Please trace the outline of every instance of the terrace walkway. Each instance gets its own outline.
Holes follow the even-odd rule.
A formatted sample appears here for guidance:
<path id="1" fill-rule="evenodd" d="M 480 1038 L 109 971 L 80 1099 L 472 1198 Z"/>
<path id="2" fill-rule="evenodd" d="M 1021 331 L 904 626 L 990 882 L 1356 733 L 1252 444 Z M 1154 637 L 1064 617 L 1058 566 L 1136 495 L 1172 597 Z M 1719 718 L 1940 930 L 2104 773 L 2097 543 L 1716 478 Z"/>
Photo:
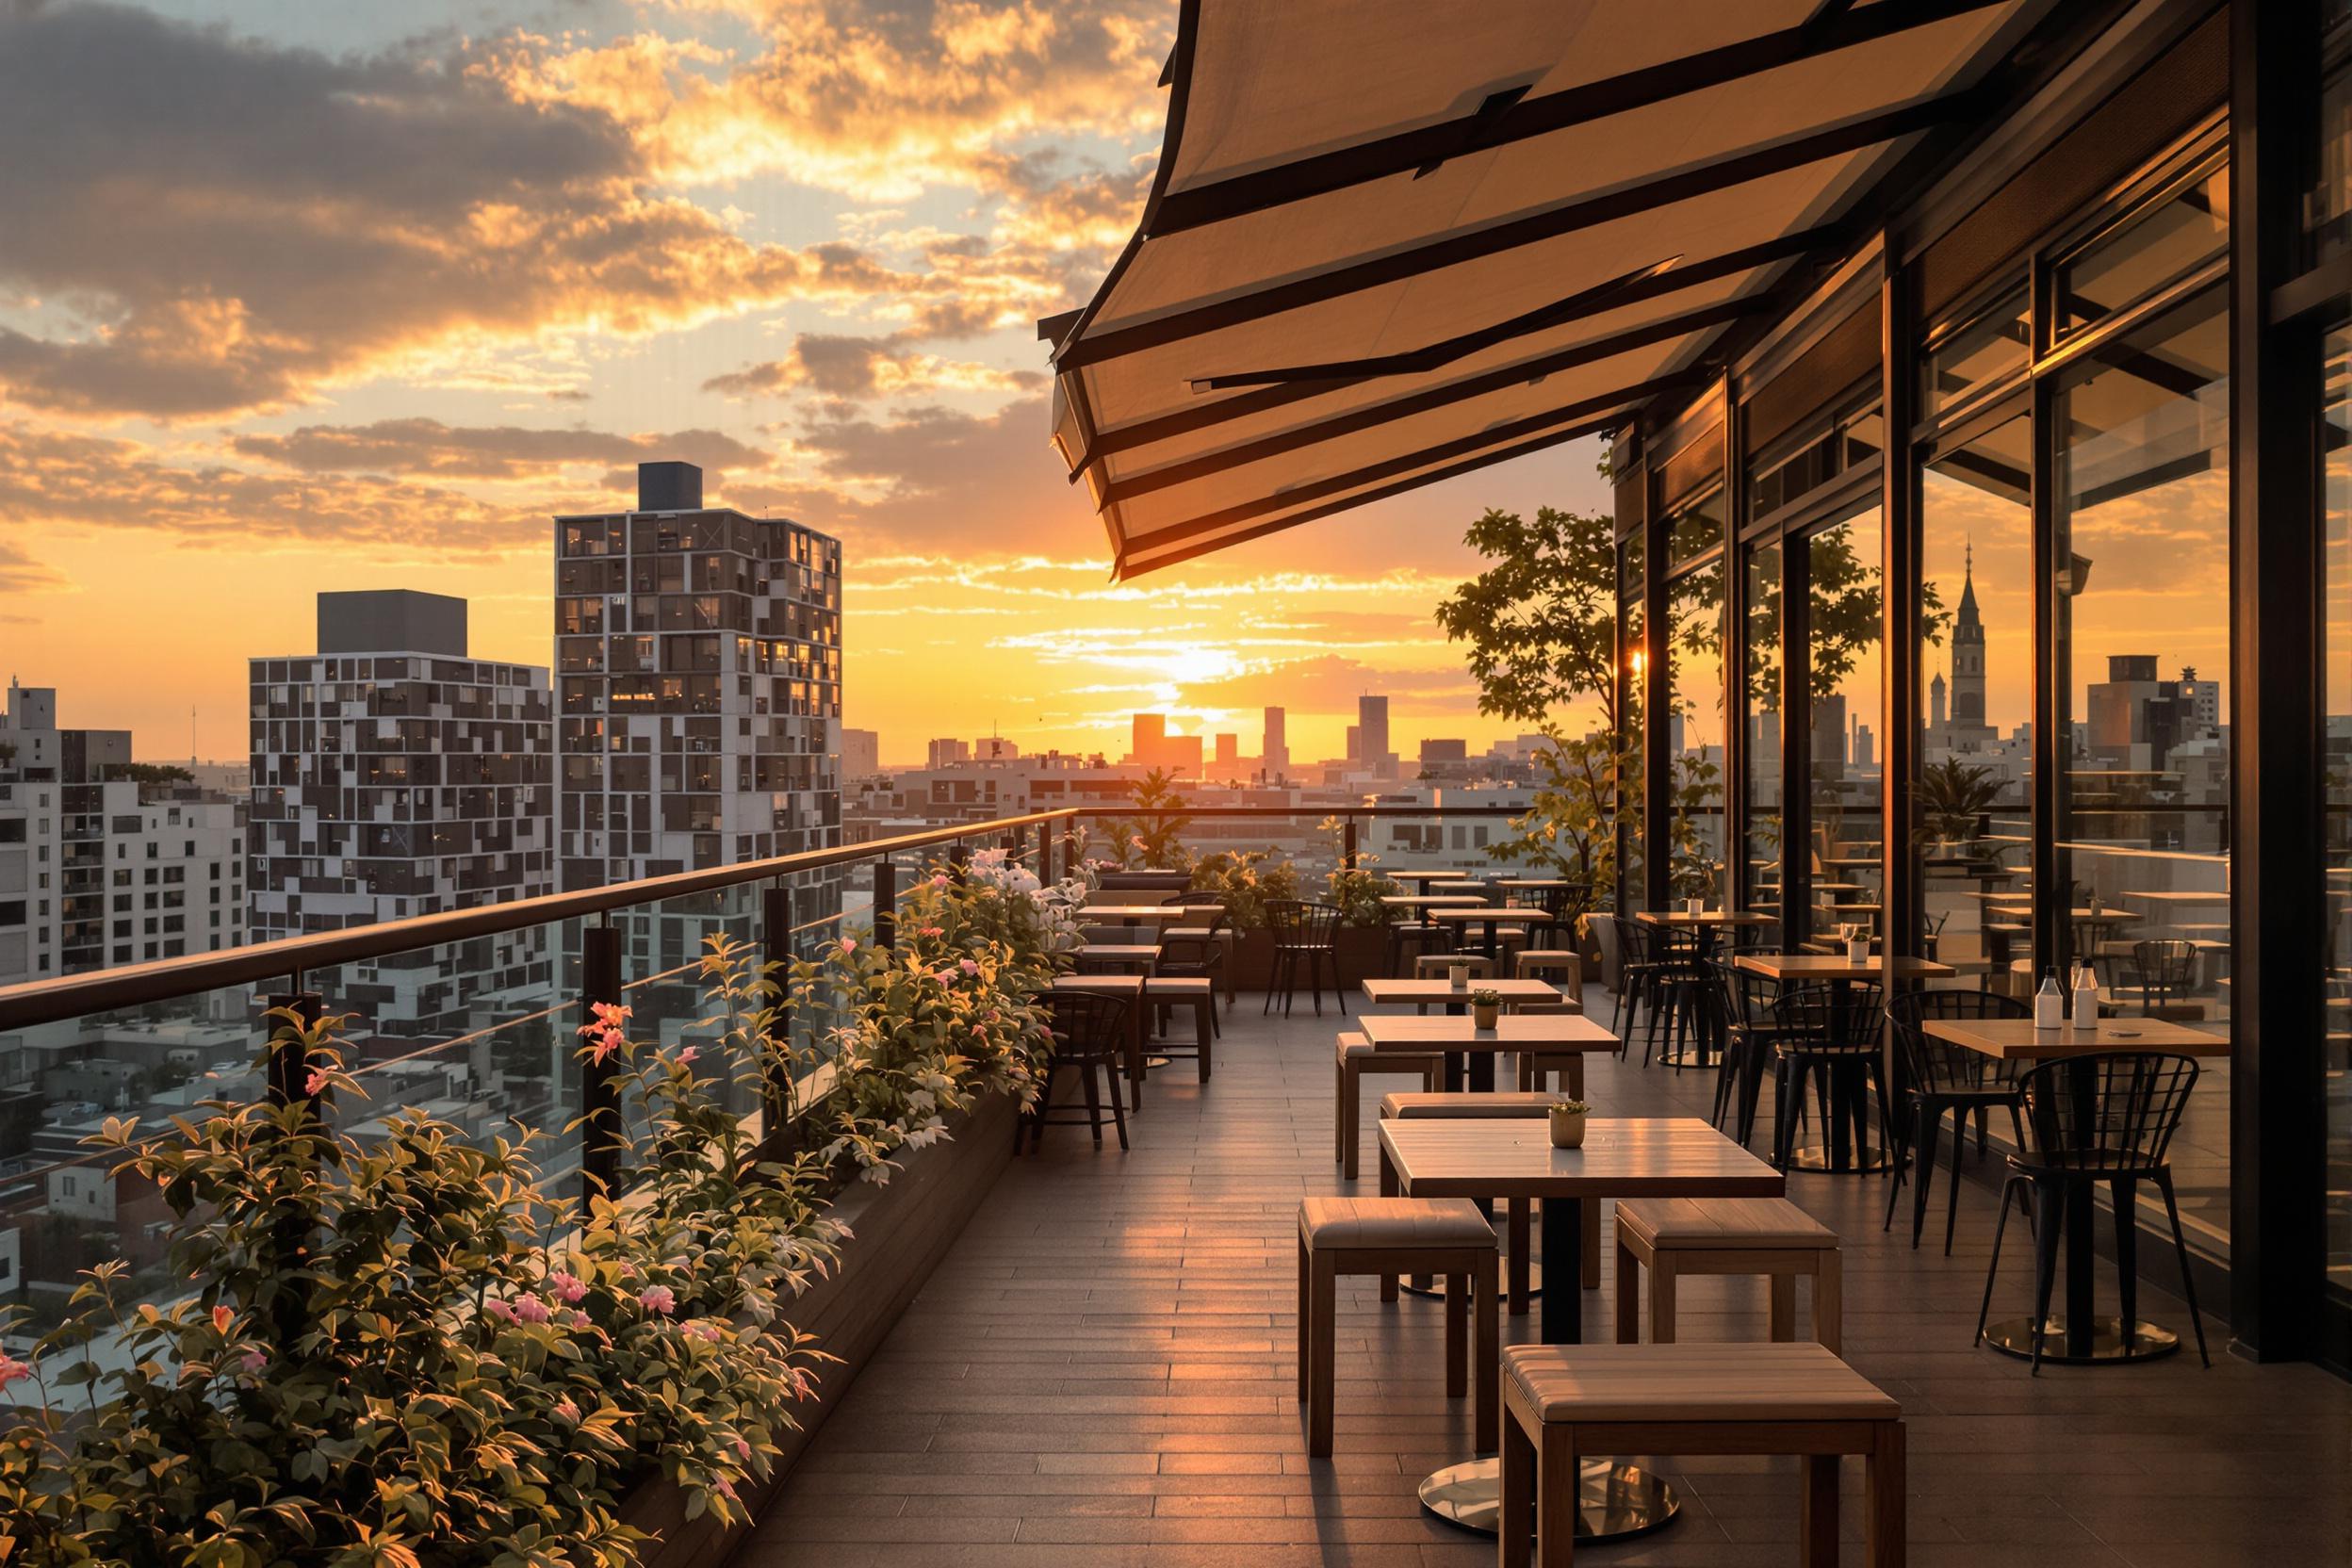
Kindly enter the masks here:
<path id="1" fill-rule="evenodd" d="M 1052 1129 L 1043 1156 L 1020 1160 L 819 1437 L 761 1530 L 736 1560 L 745 1568 L 1469 1568 L 1493 1562 L 1493 1544 L 1424 1516 L 1413 1493 L 1422 1474 L 1468 1451 L 1468 1406 L 1442 1397 L 1439 1304 L 1412 1299 L 1382 1309 L 1371 1280 L 1341 1281 L 1336 1456 L 1309 1462 L 1293 1395 L 1295 1210 L 1301 1195 L 1341 1190 L 1331 1156 L 1331 1019 L 1261 1020 L 1251 995 L 1232 1013 L 1212 1086 L 1193 1086 L 1188 1064 L 1156 1074 L 1129 1154 L 1092 1152 L 1083 1129 Z M 1995 1217 L 1989 1191 L 1968 1192 L 1953 1258 L 1940 1255 L 1940 1212 L 1919 1253 L 1880 1230 L 1882 1179 L 1798 1175 L 1788 1192 L 1845 1238 L 1847 1358 L 1903 1400 L 1910 1427 L 1910 1561 L 1919 1568 L 2265 1568 L 2352 1563 L 2352 1387 L 2307 1365 L 2258 1366 L 2220 1354 L 2208 1373 L 2190 1352 L 2139 1367 L 2044 1369 L 1968 1346 Z M 1683 1517 L 1658 1536 L 1592 1551 L 1598 1563 L 1782 1563 L 1795 1558 L 1795 1462 L 1729 1459 L 1658 1462 L 1685 1494 Z M 1588 1090 L 1599 1115 L 1707 1114 L 1707 1081 L 1597 1060 Z M 1765 1337 L 1761 1281 L 1686 1281 L 1682 1337 Z M 2030 1256 L 2017 1234 L 1995 1315 L 2030 1302 Z M 1585 1298 L 1588 1337 L 1609 1335 L 1612 1281 Z M 1848 1465 L 1847 1560 L 1859 1560 L 1858 1466 Z M 2186 1330 L 2180 1303 L 2144 1289 L 2142 1312 Z M 1533 1315 L 1505 1322 L 1507 1337 L 1534 1337 Z"/>

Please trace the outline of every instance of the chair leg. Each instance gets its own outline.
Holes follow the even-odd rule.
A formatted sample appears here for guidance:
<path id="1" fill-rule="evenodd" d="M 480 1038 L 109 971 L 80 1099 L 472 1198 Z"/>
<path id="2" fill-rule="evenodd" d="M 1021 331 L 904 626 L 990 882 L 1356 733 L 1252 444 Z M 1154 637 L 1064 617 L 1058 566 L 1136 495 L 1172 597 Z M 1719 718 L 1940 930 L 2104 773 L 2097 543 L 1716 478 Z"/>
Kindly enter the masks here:
<path id="1" fill-rule="evenodd" d="M 2050 1303 L 2057 1269 L 2063 1200 L 2051 1183 L 2034 1181 L 2034 1208 L 2038 1218 L 2035 1238 L 2035 1305 L 2032 1330 L 2032 1373 L 2037 1378 L 2044 1351 Z"/>
<path id="2" fill-rule="evenodd" d="M 1124 1119 L 1124 1102 L 1119 1092 L 1117 1067 L 1107 1059 L 1103 1063 L 1104 1079 L 1108 1089 L 1111 1117 L 1117 1131 L 1119 1145 L 1122 1152 L 1130 1149 L 1128 1133 Z M 1097 1143 L 1101 1143 L 1099 1124 L 1097 1128 Z"/>
<path id="3" fill-rule="evenodd" d="M 1640 1282 L 1641 1265 L 1637 1255 L 1620 1239 L 1616 1250 L 1617 1282 L 1616 1286 L 1615 1337 L 1618 1344 L 1638 1344 L 1640 1340 Z"/>
<path id="4" fill-rule="evenodd" d="M 2155 1179 L 2164 1199 L 2180 1262 L 2184 1300 L 2190 1310 L 2202 1364 L 2210 1370 L 2211 1362 L 2199 1310 L 2196 1298 L 2189 1254 L 2169 1171 L 2158 1173 Z"/>
<path id="5" fill-rule="evenodd" d="M 1213 1051 L 1216 1036 L 1214 994 L 1195 1000 L 1193 1006 L 1197 1047 L 1197 1077 L 1200 1084 L 1206 1085 L 1211 1079 Z"/>
<path id="6" fill-rule="evenodd" d="M 1797 1277 L 1792 1272 L 1777 1272 L 1769 1276 L 1769 1336 L 1772 1342 L 1787 1343 L 1795 1341 L 1797 1292 Z"/>
<path id="7" fill-rule="evenodd" d="M 1804 1568 L 1837 1568 L 1838 1554 L 1838 1477 L 1840 1459 L 1837 1454 L 1807 1454 L 1801 1460 L 1800 1560 Z"/>
<path id="8" fill-rule="evenodd" d="M 1311 1281 L 1312 1258 L 1302 1234 L 1298 1243 L 1298 1294 L 1296 1332 L 1297 1395 L 1303 1410 L 1309 1396 L 1309 1373 L 1312 1361 L 1311 1332 L 1313 1320 Z"/>
<path id="9" fill-rule="evenodd" d="M 1906 1432 L 1900 1420 L 1877 1424 L 1872 1450 L 1866 1458 L 1866 1490 L 1868 1497 L 1866 1561 L 1868 1568 L 1902 1568 L 1908 1562 L 1906 1508 L 1907 1484 Z"/>
<path id="10" fill-rule="evenodd" d="M 1775 1061 L 1775 1116 L 1772 1164 L 1784 1172 L 1789 1168 L 1790 1151 L 1789 1141 L 1797 1094 L 1791 1085 L 1792 1074 L 1790 1059 L 1783 1055 Z"/>
<path id="11" fill-rule="evenodd" d="M 1968 1114 L 1965 1109 L 1955 1106 L 1952 1113 L 1952 1168 L 1949 1174 L 1947 1202 L 1947 1227 L 1943 1255 L 1951 1256 L 1956 1227 L 1961 1184 L 1960 1165 L 1966 1145 Z"/>
<path id="12" fill-rule="evenodd" d="M 1662 1345 L 1674 1343 L 1676 1335 L 1676 1270 L 1670 1251 L 1660 1250 L 1653 1255 L 1650 1270 L 1650 1336 L 1652 1344 Z"/>
<path id="13" fill-rule="evenodd" d="M 1446 1395 L 1449 1398 L 1461 1398 L 1469 1393 L 1470 1318 L 1472 1276 L 1464 1271 L 1444 1275 L 1445 1355 L 1444 1360 Z"/>
<path id="14" fill-rule="evenodd" d="M 1834 1354 L 1842 1355 L 1842 1254 L 1833 1247 L 1816 1252 L 1813 1281 L 1813 1311 L 1816 1340 Z"/>
<path id="15" fill-rule="evenodd" d="M 1973 1344 L 1982 1345 L 1996 1281 L 2009 1211 L 2010 1188 L 2028 1184 L 2027 1178 L 2012 1175 L 2004 1184 L 2001 1200 L 2000 1214 L 1991 1256 L 1988 1264 L 1987 1278 Z"/>
<path id="16" fill-rule="evenodd" d="M 1089 1059 L 1082 1063 L 1079 1070 L 1083 1083 L 1084 1095 L 1088 1113 L 1093 1144 L 1099 1150 L 1102 1146 L 1102 1107 L 1095 1076 L 1096 1060 Z M 1119 1089 L 1115 1081 L 1111 1086 L 1114 1103 L 1119 1102 Z"/>
<path id="17" fill-rule="evenodd" d="M 2117 1180 L 2111 1184 L 2111 1211 L 2115 1230 L 2115 1258 L 2118 1273 L 2118 1316 L 2127 1348 L 2135 1340 L 2138 1277 L 2136 1263 L 2137 1222 L 2136 1217 L 2136 1181 Z"/>
<path id="18" fill-rule="evenodd" d="M 1499 1568 L 1528 1568 L 1534 1527 L 1534 1502 L 1537 1456 L 1534 1446 L 1515 1416 L 1506 1412 L 1500 1420 L 1500 1489 L 1498 1521 Z"/>
<path id="19" fill-rule="evenodd" d="M 1341 1069 L 1342 1087 L 1337 1114 L 1339 1118 L 1339 1135 L 1343 1179 L 1351 1182 L 1357 1180 L 1360 1172 L 1361 1108 L 1361 1080 L 1359 1070 L 1351 1066 Z"/>

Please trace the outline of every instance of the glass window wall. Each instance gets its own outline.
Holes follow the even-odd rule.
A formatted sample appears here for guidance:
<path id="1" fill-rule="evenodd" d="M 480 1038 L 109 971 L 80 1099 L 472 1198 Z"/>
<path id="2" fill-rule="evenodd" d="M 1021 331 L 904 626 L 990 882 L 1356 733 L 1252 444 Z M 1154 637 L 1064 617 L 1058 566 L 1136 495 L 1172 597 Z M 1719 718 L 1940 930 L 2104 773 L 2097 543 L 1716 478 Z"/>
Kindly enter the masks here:
<path id="1" fill-rule="evenodd" d="M 1745 652 L 1747 675 L 1746 786 L 1747 790 L 1747 908 L 1779 917 L 1782 884 L 1783 767 L 1781 651 L 1783 546 L 1774 540 L 1753 547 L 1747 554 Z"/>
<path id="2" fill-rule="evenodd" d="M 2326 1296 L 2340 1310 L 2352 1309 L 2352 922 L 2345 918 L 2352 906 L 2352 325 L 2338 325 L 2325 342 L 2326 393 L 2323 688 L 2326 702 L 2322 742 L 2324 750 L 2326 955 L 2324 975 L 2326 1135 L 2325 1203 L 2323 1214 Z"/>
<path id="3" fill-rule="evenodd" d="M 2001 989 L 2021 985 L 2032 976 L 2034 629 L 2030 418 L 2021 414 L 1936 456 L 1924 466 L 1921 483 L 1921 678 L 1919 776 L 1912 788 L 1919 848 L 1926 956 L 1954 966 L 1969 982 Z"/>
<path id="4" fill-rule="evenodd" d="M 2108 1011 L 2170 1018 L 2227 1035 L 2230 1019 L 2230 586 L 2226 294 L 2219 290 L 2110 340 L 2064 373 L 2050 403 L 2055 431 L 2052 612 L 2062 757 L 2056 864 L 2048 896 L 2062 897 L 2069 954 L 2097 972 Z M 2229 1194 L 2228 1076 L 2216 1070 L 2203 1077 L 2172 1152 L 2183 1217 L 2196 1243 L 2226 1248 Z"/>
<path id="5" fill-rule="evenodd" d="M 1881 755 L 1883 526 L 1875 499 L 1868 507 L 1807 537 L 1806 638 L 1809 700 L 1806 728 L 1808 792 L 1807 845 L 1814 904 L 1807 928 L 1815 937 L 1835 936 L 1841 925 L 1877 933 L 1883 903 Z"/>
<path id="6" fill-rule="evenodd" d="M 1643 591 L 1645 548 L 1640 532 L 1627 536 L 1621 545 L 1621 580 L 1619 674 L 1623 691 L 1618 752 L 1615 841 L 1623 906 L 1630 912 L 1646 907 L 1642 824 L 1644 706 L 1642 694 L 1646 665 Z"/>
<path id="7" fill-rule="evenodd" d="M 1674 633 L 1671 641 L 1673 705 L 1669 748 L 1674 764 L 1672 893 L 1678 898 L 1703 898 L 1711 908 L 1723 903 L 1725 860 L 1723 770 L 1726 757 L 1724 725 L 1724 564 L 1722 555 L 1676 579 L 1669 590 Z"/>

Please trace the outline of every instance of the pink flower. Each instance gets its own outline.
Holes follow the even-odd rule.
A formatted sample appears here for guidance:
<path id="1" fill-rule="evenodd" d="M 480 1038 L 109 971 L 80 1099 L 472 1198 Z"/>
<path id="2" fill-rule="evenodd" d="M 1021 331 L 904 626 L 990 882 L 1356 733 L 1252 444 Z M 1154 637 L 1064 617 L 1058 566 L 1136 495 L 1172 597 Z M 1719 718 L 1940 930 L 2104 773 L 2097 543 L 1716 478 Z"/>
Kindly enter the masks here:
<path id="1" fill-rule="evenodd" d="M 580 1412 L 574 1401 L 566 1395 L 554 1407 L 554 1413 L 567 1421 L 576 1422 L 580 1419 Z"/>
<path id="2" fill-rule="evenodd" d="M 304 1093 L 306 1097 L 317 1098 L 327 1085 L 328 1079 L 325 1070 L 314 1069 L 308 1072 L 305 1082 Z"/>
<path id="3" fill-rule="evenodd" d="M 682 1067 L 689 1065 L 698 1057 L 699 1052 L 697 1047 L 692 1046 L 687 1046 L 680 1051 L 678 1059 L 678 1065 Z"/>
<path id="4" fill-rule="evenodd" d="M 569 1314 L 566 1322 L 569 1328 L 576 1331 L 585 1331 L 591 1327 L 591 1320 L 586 1313 L 575 1310 Z"/>
<path id="5" fill-rule="evenodd" d="M 943 928 L 935 925 L 921 928 L 919 935 L 927 938 L 939 938 L 944 936 Z"/>
<path id="6" fill-rule="evenodd" d="M 687 1325 L 684 1331 L 688 1336 L 706 1343 L 716 1343 L 720 1336 L 716 1327 L 706 1321 L 698 1320 Z"/>
<path id="7" fill-rule="evenodd" d="M 649 1311 L 665 1315 L 675 1311 L 676 1298 L 673 1291 L 667 1286 L 654 1285 L 642 1292 L 639 1297 L 640 1304 Z"/>
<path id="8" fill-rule="evenodd" d="M 718 1483 L 716 1490 L 722 1494 L 732 1500 L 737 1494 L 735 1487 L 730 1480 L 721 1479 Z"/>
<path id="9" fill-rule="evenodd" d="M 211 1320 L 216 1332 L 225 1336 L 235 1319 L 235 1311 L 224 1303 L 214 1307 L 211 1313 Z"/>
<path id="10" fill-rule="evenodd" d="M 617 1029 L 632 1017 L 632 1008 L 626 1004 L 599 1002 L 591 1004 L 591 1013 L 600 1026 L 610 1029 Z"/>
<path id="11" fill-rule="evenodd" d="M 0 1351 L 0 1390 L 4 1390 L 14 1383 L 31 1375 L 31 1369 L 28 1364 Z"/>
<path id="12" fill-rule="evenodd" d="M 732 1446 L 739 1459 L 748 1462 L 752 1458 L 753 1448 L 746 1439 L 739 1436 L 733 1440 Z"/>
<path id="13" fill-rule="evenodd" d="M 515 1320 L 516 1315 L 514 1307 L 502 1298 L 491 1298 L 484 1304 L 483 1311 L 489 1317 L 505 1322 L 512 1322 Z"/>
<path id="14" fill-rule="evenodd" d="M 840 944 L 841 952 L 845 956 L 855 953 L 858 945 L 856 939 L 851 938 L 842 938 Z"/>
<path id="15" fill-rule="evenodd" d="M 980 967 L 975 960 L 968 957 L 959 961 L 959 966 L 963 973 L 967 976 L 976 976 L 980 972 Z"/>
<path id="16" fill-rule="evenodd" d="M 241 1359 L 239 1364 L 242 1371 L 251 1376 L 258 1376 L 267 1365 L 267 1357 L 259 1349 L 247 1352 Z"/>
<path id="17" fill-rule="evenodd" d="M 943 985 L 952 985 L 957 977 L 957 971 L 951 968 L 944 968 L 935 973 L 934 978 Z"/>
<path id="18" fill-rule="evenodd" d="M 944 890 L 951 884 L 949 879 L 944 874 L 936 874 L 931 879 L 931 886 L 935 889 Z"/>
<path id="19" fill-rule="evenodd" d="M 522 1322 L 535 1324 L 547 1322 L 552 1315 L 551 1309 L 537 1296 L 524 1296 L 515 1300 L 513 1307 L 514 1315 Z"/>
<path id="20" fill-rule="evenodd" d="M 576 1303 L 584 1298 L 587 1292 L 586 1283 L 568 1271 L 560 1269 L 552 1272 L 548 1277 L 548 1284 L 559 1299 L 568 1304 Z"/>

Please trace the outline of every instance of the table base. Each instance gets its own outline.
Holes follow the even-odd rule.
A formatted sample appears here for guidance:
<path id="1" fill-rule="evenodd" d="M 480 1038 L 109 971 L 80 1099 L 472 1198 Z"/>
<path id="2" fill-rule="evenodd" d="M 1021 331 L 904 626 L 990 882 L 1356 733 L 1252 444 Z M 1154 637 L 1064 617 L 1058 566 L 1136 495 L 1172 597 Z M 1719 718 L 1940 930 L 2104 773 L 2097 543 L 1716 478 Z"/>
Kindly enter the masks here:
<path id="1" fill-rule="evenodd" d="M 1824 1146 L 1809 1145 L 1792 1150 L 1789 1156 L 1789 1168 L 1816 1172 L 1838 1173 L 1870 1173 L 1887 1169 L 1890 1164 L 1886 1152 L 1875 1145 L 1848 1150 L 1846 1164 L 1834 1164 L 1830 1152 Z"/>
<path id="2" fill-rule="evenodd" d="M 2152 1360 L 2171 1354 L 2180 1349 L 2180 1339 L 2174 1331 L 2143 1318 L 2134 1322 L 2134 1332 L 2127 1338 L 2119 1315 L 2100 1315 L 2092 1318 L 2091 1347 L 2086 1354 L 2068 1354 L 2066 1349 L 2066 1318 L 2053 1314 L 2048 1320 L 2044 1339 L 2043 1362 L 2064 1364 L 2087 1364 Z M 2030 1360 L 2033 1347 L 2033 1320 L 2028 1316 L 1993 1323 L 1985 1329 L 1984 1343 L 2000 1352 Z"/>
<path id="3" fill-rule="evenodd" d="M 1586 1544 L 1627 1539 L 1650 1533 L 1673 1521 L 1681 1501 L 1674 1488 L 1657 1476 L 1639 1467 L 1604 1459 L 1581 1461 L 1576 1539 Z M 1496 1534 L 1500 1478 L 1499 1459 L 1487 1458 L 1452 1465 L 1430 1474 L 1419 1484 L 1419 1497 L 1425 1509 L 1461 1528 L 1490 1536 Z"/>

